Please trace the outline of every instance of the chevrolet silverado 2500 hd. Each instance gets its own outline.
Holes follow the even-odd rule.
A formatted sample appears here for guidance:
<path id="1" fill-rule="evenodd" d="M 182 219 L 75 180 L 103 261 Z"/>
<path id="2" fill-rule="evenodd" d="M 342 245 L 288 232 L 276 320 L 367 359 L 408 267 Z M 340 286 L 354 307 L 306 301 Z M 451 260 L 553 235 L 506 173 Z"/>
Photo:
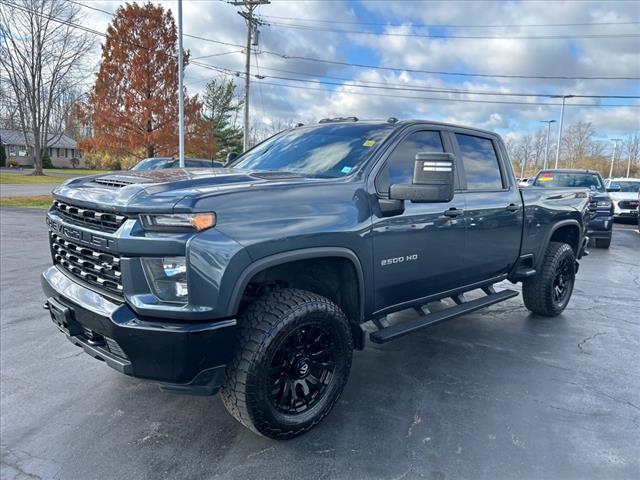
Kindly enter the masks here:
<path id="1" fill-rule="evenodd" d="M 372 342 L 382 343 L 518 295 L 516 291 L 493 289 L 498 281 L 522 282 L 523 303 L 536 315 L 557 316 L 570 300 L 580 257 L 584 252 L 589 197 L 587 189 L 518 188 L 501 138 L 494 133 L 455 125 L 418 121 L 365 122 L 342 117 L 286 130 L 237 157 L 228 169 L 188 169 L 111 173 L 69 180 L 54 190 L 54 202 L 47 215 L 53 265 L 41 275 L 51 319 L 72 343 L 124 374 L 157 382 L 165 390 L 195 394 L 220 393 L 227 410 L 254 432 L 275 438 L 290 438 L 311 428 L 323 419 L 335 404 L 349 376 L 353 349 L 365 348 L 364 322 L 371 320 L 378 329 L 369 334 Z M 386 314 L 415 307 L 420 317 L 394 324 L 387 323 Z M 447 309 L 430 313 L 426 303 L 451 298 Z M 465 297 L 473 289 L 483 296 Z"/>

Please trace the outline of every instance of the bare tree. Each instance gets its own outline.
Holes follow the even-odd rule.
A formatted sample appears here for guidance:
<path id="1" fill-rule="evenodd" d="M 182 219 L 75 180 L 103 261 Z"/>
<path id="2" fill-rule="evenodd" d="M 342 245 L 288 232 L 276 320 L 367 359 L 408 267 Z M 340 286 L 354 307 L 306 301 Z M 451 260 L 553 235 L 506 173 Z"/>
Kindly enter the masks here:
<path id="1" fill-rule="evenodd" d="M 591 123 L 579 121 L 569 126 L 566 130 L 563 136 L 561 145 L 565 153 L 566 162 L 569 168 L 573 168 L 582 160 L 588 157 L 593 147 L 593 139 L 595 132 Z"/>
<path id="2" fill-rule="evenodd" d="M 282 131 L 291 127 L 298 122 L 291 120 L 285 120 L 281 118 L 275 118 L 270 124 L 253 122 L 255 123 L 250 129 L 249 135 L 250 145 L 253 146 L 270 137 Z"/>
<path id="3" fill-rule="evenodd" d="M 544 164 L 545 157 L 546 153 L 546 139 L 547 131 L 543 128 L 537 129 L 533 138 L 533 142 L 532 146 L 533 150 L 533 165 L 536 169 L 541 168 Z"/>
<path id="4" fill-rule="evenodd" d="M 25 145 L 33 145 L 34 174 L 42 176 L 42 152 L 53 139 L 51 135 L 58 136 L 63 132 L 54 125 L 52 120 L 63 118 L 59 111 L 66 105 L 65 96 L 69 94 L 69 87 L 81 81 L 84 74 L 82 70 L 83 58 L 93 46 L 90 37 L 76 28 L 79 18 L 79 7 L 65 0 L 13 0 L 12 5 L 0 4 L 0 64 L 5 72 L 16 103 L 19 120 L 25 139 Z"/>
<path id="5" fill-rule="evenodd" d="M 640 161 L 640 132 L 637 131 L 632 134 L 627 135 L 623 141 L 622 154 L 626 156 L 627 163 L 625 173 L 626 171 L 626 178 L 633 174 L 637 175 L 640 173 L 640 169 L 638 164 Z"/>

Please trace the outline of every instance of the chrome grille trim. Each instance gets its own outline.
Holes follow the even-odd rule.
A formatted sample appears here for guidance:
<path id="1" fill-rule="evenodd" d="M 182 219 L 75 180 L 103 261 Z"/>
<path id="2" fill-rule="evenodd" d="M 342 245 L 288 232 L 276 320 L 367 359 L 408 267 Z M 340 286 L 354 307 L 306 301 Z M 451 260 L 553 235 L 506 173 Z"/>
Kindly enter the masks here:
<path id="1" fill-rule="evenodd" d="M 54 264 L 60 266 L 64 271 L 90 285 L 122 297 L 122 285 L 120 265 L 120 257 L 114 254 L 105 252 L 70 241 L 50 231 L 50 243 Z"/>
<path id="2" fill-rule="evenodd" d="M 101 231 L 114 232 L 124 223 L 127 217 L 120 214 L 92 209 L 84 208 L 56 200 L 54 200 L 54 206 L 56 211 L 62 218 L 70 223 Z"/>

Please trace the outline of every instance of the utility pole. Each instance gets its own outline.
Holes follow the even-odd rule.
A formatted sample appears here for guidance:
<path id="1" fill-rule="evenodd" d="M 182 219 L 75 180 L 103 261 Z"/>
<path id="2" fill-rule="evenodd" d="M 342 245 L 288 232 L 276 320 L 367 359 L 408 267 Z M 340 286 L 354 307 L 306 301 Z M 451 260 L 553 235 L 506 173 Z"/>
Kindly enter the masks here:
<path id="1" fill-rule="evenodd" d="M 246 57 L 245 62 L 244 116 L 243 147 L 244 151 L 249 150 L 249 111 L 250 89 L 250 79 L 252 36 L 253 33 L 254 39 L 253 45 L 257 45 L 257 36 L 258 32 L 257 27 L 263 24 L 260 20 L 255 18 L 253 14 L 255 10 L 258 6 L 270 3 L 270 0 L 236 0 L 228 2 L 235 6 L 242 6 L 247 8 L 237 13 L 245 19 L 247 26 Z"/>
<path id="2" fill-rule="evenodd" d="M 547 169 L 549 157 L 549 149 L 550 131 L 551 123 L 555 123 L 557 121 L 555 120 L 547 120 L 543 121 L 539 121 L 542 123 L 547 123 L 548 126 L 546 138 L 545 155 L 543 169 Z"/>
<path id="3" fill-rule="evenodd" d="M 609 178 L 612 178 L 616 152 L 617 150 L 618 142 L 622 141 L 619 139 L 613 139 L 610 141 L 614 142 L 614 145 L 612 153 L 611 162 L 610 167 Z"/>
<path id="4" fill-rule="evenodd" d="M 557 147 L 556 151 L 555 168 L 557 169 L 559 165 L 559 159 L 561 144 L 562 133 L 563 127 L 564 114 L 565 102 L 567 98 L 573 98 L 575 95 L 554 95 L 549 98 L 562 98 L 561 116 L 560 121 L 559 127 Z"/>
<path id="5" fill-rule="evenodd" d="M 183 63 L 183 54 L 182 13 L 182 0 L 178 0 L 178 69 L 179 91 L 179 167 L 183 169 L 185 165 L 184 156 L 184 102 L 183 79 L 184 72 Z"/>

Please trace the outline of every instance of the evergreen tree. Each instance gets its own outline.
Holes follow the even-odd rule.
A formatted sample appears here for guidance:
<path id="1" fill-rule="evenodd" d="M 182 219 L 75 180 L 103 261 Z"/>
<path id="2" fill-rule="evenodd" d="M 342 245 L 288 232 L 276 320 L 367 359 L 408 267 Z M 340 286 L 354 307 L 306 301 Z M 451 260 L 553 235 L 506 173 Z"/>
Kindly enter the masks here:
<path id="1" fill-rule="evenodd" d="M 223 81 L 213 80 L 207 84 L 203 98 L 202 117 L 208 131 L 215 139 L 216 151 L 215 159 L 219 161 L 225 161 L 228 154 L 232 152 L 241 153 L 243 132 L 236 125 L 236 118 L 244 103 L 236 92 L 236 86 L 233 81 Z"/>

